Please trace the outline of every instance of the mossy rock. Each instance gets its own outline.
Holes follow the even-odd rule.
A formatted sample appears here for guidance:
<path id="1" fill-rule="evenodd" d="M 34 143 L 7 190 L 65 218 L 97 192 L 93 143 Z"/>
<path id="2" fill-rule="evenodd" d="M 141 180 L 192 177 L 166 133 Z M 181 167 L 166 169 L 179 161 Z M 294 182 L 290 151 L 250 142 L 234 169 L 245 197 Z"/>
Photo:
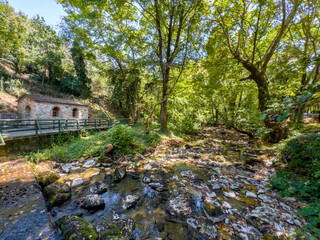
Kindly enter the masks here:
<path id="1" fill-rule="evenodd" d="M 135 224 L 133 219 L 129 218 L 130 219 L 123 219 L 115 220 L 112 222 L 106 222 L 100 223 L 96 225 L 96 231 L 98 234 L 99 239 L 131 239 L 132 235 L 133 232 L 135 228 Z"/>
<path id="2" fill-rule="evenodd" d="M 81 218 L 76 216 L 65 215 L 57 220 L 57 224 L 61 230 L 63 235 L 66 240 L 80 240 L 78 239 L 85 240 L 94 240 L 98 239 L 94 227 L 90 224 Z"/>
<path id="3" fill-rule="evenodd" d="M 34 166 L 33 170 L 34 174 L 40 185 L 43 188 L 48 185 L 56 181 L 60 178 L 59 174 L 53 170 L 55 163 L 50 161 L 45 161 L 47 162 L 42 162 L 39 164 Z"/>
<path id="4" fill-rule="evenodd" d="M 43 191 L 44 194 L 48 200 L 48 207 L 49 209 L 55 205 L 60 205 L 70 199 L 71 195 L 71 187 L 66 184 L 55 182 L 45 187 Z"/>

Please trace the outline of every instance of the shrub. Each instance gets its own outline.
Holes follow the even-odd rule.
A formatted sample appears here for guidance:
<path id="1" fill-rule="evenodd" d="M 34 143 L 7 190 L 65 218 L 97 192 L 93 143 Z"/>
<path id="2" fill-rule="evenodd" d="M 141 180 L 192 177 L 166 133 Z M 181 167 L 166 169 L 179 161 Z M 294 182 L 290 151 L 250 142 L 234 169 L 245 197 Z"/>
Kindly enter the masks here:
<path id="1" fill-rule="evenodd" d="M 116 150 L 126 153 L 130 153 L 131 152 L 134 145 L 135 134 L 131 127 L 127 125 L 125 125 L 119 124 L 112 128 L 107 131 L 107 136 L 109 141 L 112 143 Z"/>
<path id="2" fill-rule="evenodd" d="M 289 139 L 286 143 L 281 153 L 282 159 L 286 161 L 289 167 L 294 170 L 298 173 L 303 175 L 305 174 L 310 175 L 315 178 L 320 178 L 320 134 L 315 132 L 314 134 L 302 135 Z"/>

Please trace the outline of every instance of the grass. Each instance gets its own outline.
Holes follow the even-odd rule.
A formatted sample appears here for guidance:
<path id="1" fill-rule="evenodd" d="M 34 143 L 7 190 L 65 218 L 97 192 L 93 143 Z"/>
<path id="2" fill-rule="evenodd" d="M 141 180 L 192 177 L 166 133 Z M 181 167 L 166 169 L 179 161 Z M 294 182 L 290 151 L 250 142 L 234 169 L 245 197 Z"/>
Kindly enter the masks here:
<path id="1" fill-rule="evenodd" d="M 113 128 L 106 131 L 89 133 L 91 132 L 86 132 L 78 138 L 72 136 L 67 142 L 61 143 L 53 143 L 51 147 L 35 153 L 30 153 L 25 156 L 27 160 L 35 162 L 46 160 L 53 160 L 61 162 L 69 162 L 77 160 L 81 158 L 87 158 L 98 157 L 102 155 L 104 147 L 108 144 L 113 144 L 119 154 L 135 154 L 143 152 L 147 146 L 154 146 L 162 140 L 162 135 L 153 129 L 149 134 L 145 134 L 145 127 L 142 125 L 129 126 L 123 127 L 125 125 L 119 125 L 114 128 L 122 128 L 118 132 Z M 132 136 L 132 138 L 128 139 L 128 136 Z"/>

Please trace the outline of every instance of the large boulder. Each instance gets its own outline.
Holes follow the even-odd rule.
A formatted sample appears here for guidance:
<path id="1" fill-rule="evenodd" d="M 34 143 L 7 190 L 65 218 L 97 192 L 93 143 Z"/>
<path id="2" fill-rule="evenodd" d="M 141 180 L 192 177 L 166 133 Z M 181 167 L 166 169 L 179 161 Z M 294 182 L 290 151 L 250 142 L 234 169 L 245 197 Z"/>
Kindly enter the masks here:
<path id="1" fill-rule="evenodd" d="M 96 225 L 96 231 L 98 234 L 99 239 L 132 239 L 132 234 L 135 228 L 135 224 L 133 219 L 129 218 L 130 219 L 121 219 L 115 220 L 111 222 L 106 222 L 100 223 Z"/>
<path id="2" fill-rule="evenodd" d="M 97 235 L 93 226 L 81 218 L 76 216 L 65 215 L 58 219 L 56 223 L 59 228 L 60 228 L 63 235 L 65 239 L 74 240 L 95 240 L 97 239 Z"/>
<path id="3" fill-rule="evenodd" d="M 105 207 L 105 203 L 103 198 L 100 195 L 96 194 L 90 194 L 92 195 L 88 195 L 85 197 L 78 199 L 77 202 L 80 206 L 81 207 L 88 210 L 97 210 L 102 209 Z"/>
<path id="4" fill-rule="evenodd" d="M 45 187 L 43 191 L 44 194 L 47 198 L 49 202 L 49 208 L 55 205 L 60 205 L 70 199 L 71 195 L 71 189 L 69 185 L 63 183 L 55 182 Z"/>

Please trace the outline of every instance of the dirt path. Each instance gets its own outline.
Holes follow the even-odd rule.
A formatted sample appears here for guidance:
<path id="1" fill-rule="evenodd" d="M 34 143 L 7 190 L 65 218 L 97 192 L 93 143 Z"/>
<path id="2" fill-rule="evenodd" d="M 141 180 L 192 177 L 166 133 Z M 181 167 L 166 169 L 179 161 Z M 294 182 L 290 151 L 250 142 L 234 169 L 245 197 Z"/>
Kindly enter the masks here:
<path id="1" fill-rule="evenodd" d="M 9 162 L 0 163 L 0 240 L 22 240 L 51 239 L 55 239 L 55 232 L 46 209 L 44 200 L 42 196 L 41 191 L 30 167 L 21 159 Z"/>

